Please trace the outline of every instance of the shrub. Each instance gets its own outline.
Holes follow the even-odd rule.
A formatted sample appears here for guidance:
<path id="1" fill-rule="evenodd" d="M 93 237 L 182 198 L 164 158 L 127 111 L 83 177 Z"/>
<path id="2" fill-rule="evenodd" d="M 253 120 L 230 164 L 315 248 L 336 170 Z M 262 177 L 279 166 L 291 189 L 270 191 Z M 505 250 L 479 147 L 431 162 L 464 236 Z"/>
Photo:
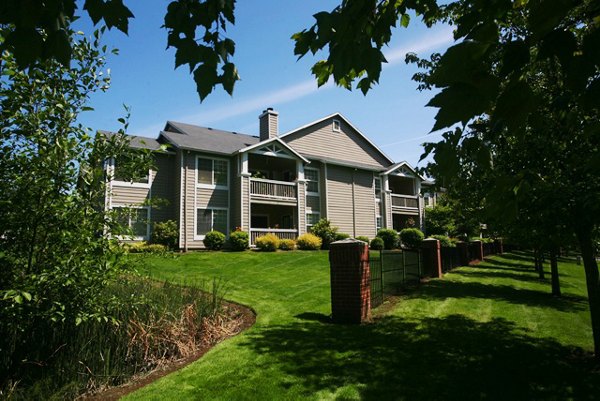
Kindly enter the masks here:
<path id="1" fill-rule="evenodd" d="M 455 243 L 447 236 L 443 235 L 433 235 L 429 238 L 433 238 L 436 239 L 440 242 L 440 246 L 443 247 L 456 247 Z"/>
<path id="2" fill-rule="evenodd" d="M 292 250 L 295 248 L 296 244 L 297 243 L 293 240 L 291 239 L 281 239 L 279 243 L 279 249 L 287 251 L 288 250 Z"/>
<path id="3" fill-rule="evenodd" d="M 150 253 L 154 253 L 161 254 L 166 252 L 169 248 L 166 246 L 162 244 L 148 244 L 144 247 L 143 252 Z"/>
<path id="4" fill-rule="evenodd" d="M 413 228 L 408 228 L 400 231 L 400 238 L 402 245 L 408 248 L 415 248 L 419 247 L 424 238 L 424 234 L 419 229 Z"/>
<path id="5" fill-rule="evenodd" d="M 302 235 L 297 238 L 296 243 L 299 249 L 304 250 L 317 250 L 321 248 L 322 244 L 322 239 L 316 235 L 309 233 L 307 233 Z"/>
<path id="6" fill-rule="evenodd" d="M 243 251 L 249 248 L 249 236 L 247 232 L 241 231 L 231 231 L 229 239 L 229 243 L 231 250 L 236 251 Z"/>
<path id="7" fill-rule="evenodd" d="M 359 240 L 365 242 L 368 244 L 370 243 L 370 239 L 366 236 L 358 236 L 354 239 Z"/>
<path id="8" fill-rule="evenodd" d="M 339 232 L 335 234 L 335 241 L 338 241 L 350 238 L 350 235 L 346 233 L 339 233 Z"/>
<path id="9" fill-rule="evenodd" d="M 208 232 L 205 236 L 204 241 L 205 247 L 210 250 L 221 250 L 225 242 L 226 238 L 224 234 L 218 231 L 213 231 Z"/>
<path id="10" fill-rule="evenodd" d="M 384 249 L 384 243 L 383 239 L 379 237 L 375 237 L 370 243 L 370 248 L 373 250 L 380 250 Z"/>
<path id="11" fill-rule="evenodd" d="M 383 240 L 385 249 L 393 249 L 397 247 L 399 239 L 398 234 L 395 230 L 391 229 L 387 229 L 383 228 L 385 229 L 381 229 L 377 232 L 377 236 Z"/>
<path id="12" fill-rule="evenodd" d="M 125 243 L 124 242 L 123 247 L 127 252 L 132 253 L 140 253 L 144 252 L 144 249 L 146 245 L 146 241 L 141 241 L 139 242 Z"/>
<path id="13" fill-rule="evenodd" d="M 315 235 L 321 239 L 322 245 L 321 244 L 322 249 L 328 249 L 330 243 L 336 240 L 336 235 L 338 228 L 331 226 L 331 222 L 327 219 L 321 219 L 311 227 L 311 233 Z"/>
<path id="14" fill-rule="evenodd" d="M 279 243 L 279 238 L 275 234 L 269 233 L 262 236 L 257 237 L 255 241 L 256 247 L 262 251 L 272 252 L 277 250 Z"/>
<path id="15" fill-rule="evenodd" d="M 151 240 L 152 243 L 164 245 L 170 249 L 175 249 L 177 245 L 179 233 L 176 221 L 172 220 L 168 220 L 163 222 L 154 222 Z"/>

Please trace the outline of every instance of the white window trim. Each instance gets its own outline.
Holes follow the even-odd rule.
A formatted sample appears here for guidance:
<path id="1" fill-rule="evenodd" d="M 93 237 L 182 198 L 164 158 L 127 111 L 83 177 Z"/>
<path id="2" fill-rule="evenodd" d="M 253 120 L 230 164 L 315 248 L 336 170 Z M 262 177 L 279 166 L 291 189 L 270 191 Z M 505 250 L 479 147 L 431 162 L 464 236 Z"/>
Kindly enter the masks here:
<path id="1" fill-rule="evenodd" d="M 148 170 L 148 183 L 133 182 L 117 180 L 114 177 L 116 162 L 114 158 L 111 158 L 108 164 L 107 169 L 108 174 L 110 178 L 111 185 L 115 186 L 124 187 L 139 188 L 143 188 L 150 189 L 154 178 L 153 170 L 151 169 Z"/>
<path id="2" fill-rule="evenodd" d="M 320 197 L 320 171 L 318 168 L 310 167 L 306 167 L 304 168 L 305 172 L 308 170 L 316 171 L 317 175 L 317 181 L 308 179 L 306 174 L 304 175 L 304 179 L 307 184 L 307 190 L 306 195 L 309 196 L 313 196 Z M 308 191 L 308 182 L 316 182 L 317 184 L 317 192 L 314 192 Z"/>
<path id="3" fill-rule="evenodd" d="M 137 241 L 148 241 L 150 238 L 151 209 L 151 207 L 149 206 L 133 205 L 113 204 L 110 209 L 112 210 L 116 208 L 137 209 L 147 209 L 146 236 L 115 235 L 114 238 L 124 241 L 130 240 Z M 131 229 L 131 221 L 130 219 L 127 226 Z"/>
<path id="4" fill-rule="evenodd" d="M 309 224 L 308 221 L 308 216 L 309 214 L 313 214 L 318 215 L 318 217 L 317 221 L 321 219 L 321 215 L 320 211 L 310 211 L 310 213 L 307 209 L 305 218 L 306 222 L 306 229 L 308 233 L 308 228 L 313 226 L 315 224 Z"/>
<path id="5" fill-rule="evenodd" d="M 205 235 L 197 235 L 197 228 L 198 222 L 197 220 L 198 210 L 202 209 L 203 210 L 211 210 L 211 232 L 214 228 L 213 223 L 214 218 L 212 215 L 212 210 L 223 210 L 227 211 L 227 231 L 229 231 L 231 214 L 229 208 L 221 207 L 200 207 L 196 206 L 194 212 L 194 240 L 204 240 Z M 225 236 L 228 237 L 230 233 L 224 232 Z"/>
<path id="6" fill-rule="evenodd" d="M 335 132 L 341 132 L 341 124 L 340 120 L 334 119 L 332 122 L 332 130 Z M 336 126 L 336 122 L 337 124 L 337 129 Z"/>
<path id="7" fill-rule="evenodd" d="M 197 155 L 195 161 L 195 182 L 196 188 L 198 188 L 228 190 L 230 185 L 230 162 L 228 159 L 209 156 Z M 198 182 L 198 166 L 200 158 L 210 160 L 212 161 L 212 182 L 215 183 L 214 172 L 215 172 L 214 165 L 214 160 L 225 161 L 227 164 L 227 186 L 212 184 L 206 184 Z"/>

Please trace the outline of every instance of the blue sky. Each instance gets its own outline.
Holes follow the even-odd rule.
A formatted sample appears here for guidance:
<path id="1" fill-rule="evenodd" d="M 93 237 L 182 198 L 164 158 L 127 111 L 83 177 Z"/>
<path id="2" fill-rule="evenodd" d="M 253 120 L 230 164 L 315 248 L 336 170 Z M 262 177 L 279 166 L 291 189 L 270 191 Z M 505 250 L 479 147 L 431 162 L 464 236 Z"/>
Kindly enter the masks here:
<path id="1" fill-rule="evenodd" d="M 263 109 L 272 107 L 279 112 L 280 133 L 284 133 L 335 112 L 340 112 L 396 162 L 405 160 L 415 166 L 422 151 L 420 143 L 439 139 L 439 134 L 427 135 L 433 125 L 436 110 L 424 107 L 433 94 L 429 92 L 419 93 L 411 77 L 416 69 L 403 63 L 406 51 L 416 51 L 421 57 L 443 50 L 452 44 L 451 28 L 444 26 L 427 29 L 416 18 L 412 19 L 409 29 L 396 29 L 392 43 L 384 51 L 389 62 L 384 68 L 380 81 L 365 97 L 358 91 L 350 91 L 330 85 L 318 88 L 309 68 L 321 58 L 308 56 L 298 61 L 293 54 L 292 34 L 312 25 L 314 12 L 333 9 L 337 2 L 326 0 L 282 1 L 266 0 L 238 1 L 236 12 L 236 25 L 227 32 L 236 43 L 235 61 L 242 79 L 237 84 L 232 97 L 219 88 L 201 104 L 188 69 L 184 67 L 174 70 L 174 49 L 166 50 L 166 31 L 161 28 L 168 1 L 149 1 L 126 1 L 136 18 L 130 23 L 129 36 L 113 30 L 105 35 L 103 43 L 119 49 L 119 56 L 109 56 L 107 67 L 111 69 L 112 85 L 108 92 L 94 95 L 90 104 L 96 110 L 82 115 L 79 120 L 94 129 L 117 130 L 119 126 L 117 119 L 125 114 L 123 103 L 131 108 L 129 134 L 156 137 L 167 120 L 171 120 L 251 134 L 258 133 L 258 116 Z M 78 28 L 88 34 L 93 30 L 84 18 Z"/>

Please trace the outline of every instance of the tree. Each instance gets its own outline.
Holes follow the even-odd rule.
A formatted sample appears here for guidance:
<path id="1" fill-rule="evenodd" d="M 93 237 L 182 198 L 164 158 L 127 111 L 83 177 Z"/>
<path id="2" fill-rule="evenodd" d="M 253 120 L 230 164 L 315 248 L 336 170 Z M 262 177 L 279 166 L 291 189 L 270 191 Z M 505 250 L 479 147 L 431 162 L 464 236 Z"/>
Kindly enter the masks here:
<path id="1" fill-rule="evenodd" d="M 583 255 L 592 319 L 596 355 L 600 357 L 600 277 L 594 255 L 593 233 L 600 223 L 597 174 L 600 168 L 598 109 L 600 101 L 600 3 L 593 0 L 457 0 L 441 6 L 434 0 L 379 1 L 375 0 L 344 0 L 331 11 L 315 13 L 315 25 L 294 35 L 295 53 L 300 57 L 326 50 L 327 59 L 315 62 L 312 71 L 321 86 L 332 77 L 336 84 L 351 90 L 353 84 L 365 94 L 378 81 L 385 58 L 381 50 L 390 40 L 395 26 L 407 27 L 414 11 L 427 26 L 443 20 L 454 24 L 457 43 L 440 56 L 425 85 L 440 90 L 428 104 L 439 109 L 433 130 L 441 130 L 459 124 L 464 128 L 442 141 L 445 145 L 428 148 L 439 160 L 456 167 L 460 165 L 453 158 L 453 153 L 467 138 L 479 156 L 475 166 L 486 167 L 493 156 L 477 138 L 461 137 L 468 123 L 481 116 L 488 118 L 490 137 L 497 146 L 508 145 L 514 149 L 522 149 L 524 141 L 512 142 L 524 136 L 530 136 L 534 144 L 540 144 L 542 135 L 553 131 L 567 154 L 552 171 L 554 182 L 576 178 L 566 195 L 569 229 L 576 234 Z M 234 42 L 221 36 L 229 24 L 234 24 L 235 0 L 175 0 L 169 4 L 164 22 L 169 34 L 168 45 L 176 48 L 176 66 L 187 64 L 193 73 L 200 98 L 204 98 L 219 84 L 230 94 L 238 77 L 235 65 L 229 61 L 235 50 Z M 13 53 L 22 67 L 41 59 L 58 59 L 67 64 L 70 48 L 66 46 L 65 31 L 76 15 L 76 0 L 19 2 L 6 0 L 0 8 L 0 24 L 16 28 L 1 47 Z M 85 0 L 84 9 L 93 20 L 125 31 L 131 14 L 120 0 Z M 535 178 L 520 170 L 494 185 L 497 193 L 509 194 L 513 202 L 504 206 L 512 210 L 518 199 L 535 187 Z M 558 91 L 550 94 L 543 86 L 533 87 L 530 79 L 537 65 L 545 67 L 541 74 Z M 553 116 L 552 121 L 544 121 L 540 105 Z M 540 160 L 541 154 L 532 155 L 532 160 Z"/>
<path id="2" fill-rule="evenodd" d="M 107 89 L 110 79 L 102 73 L 105 58 L 99 47 L 99 33 L 91 41 L 68 32 L 73 51 L 71 67 L 65 67 L 53 60 L 37 62 L 22 71 L 8 52 L 3 52 L 0 85 L 0 246 L 0 376 L 6 378 L 9 372 L 14 373 L 23 361 L 48 358 L 56 349 L 41 349 L 39 337 L 48 333 L 53 325 L 79 325 L 91 319 L 111 320 L 108 306 L 114 301 L 103 296 L 105 287 L 124 269 L 115 240 L 103 235 L 106 230 L 118 229 L 119 225 L 111 213 L 104 210 L 105 188 L 104 163 L 107 159 L 130 151 L 124 132 L 109 138 L 93 138 L 90 131 L 76 122 L 78 114 L 88 109 L 86 102 L 93 91 Z M 138 157 L 130 163 L 148 167 L 148 158 Z M 0 42 L 10 32 L 1 29 Z"/>

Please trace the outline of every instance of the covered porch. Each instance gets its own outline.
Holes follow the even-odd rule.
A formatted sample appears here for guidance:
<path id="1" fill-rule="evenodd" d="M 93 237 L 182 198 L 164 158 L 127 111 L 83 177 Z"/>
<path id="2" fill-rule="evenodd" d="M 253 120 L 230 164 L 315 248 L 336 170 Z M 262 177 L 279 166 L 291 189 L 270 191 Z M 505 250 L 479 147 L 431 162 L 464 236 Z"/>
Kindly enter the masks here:
<path id="1" fill-rule="evenodd" d="M 251 207 L 250 230 L 250 244 L 254 245 L 256 238 L 269 233 L 275 234 L 279 239 L 296 239 L 298 235 L 298 214 L 296 206 L 286 205 L 277 205 L 258 203 L 252 203 Z"/>

